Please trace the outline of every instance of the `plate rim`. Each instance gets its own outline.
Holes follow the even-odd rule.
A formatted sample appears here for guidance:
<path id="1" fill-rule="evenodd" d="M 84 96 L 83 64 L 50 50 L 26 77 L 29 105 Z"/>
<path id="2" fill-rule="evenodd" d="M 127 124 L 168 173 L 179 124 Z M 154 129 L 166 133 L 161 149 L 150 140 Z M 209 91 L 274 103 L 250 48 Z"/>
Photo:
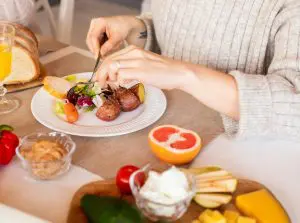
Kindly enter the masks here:
<path id="1" fill-rule="evenodd" d="M 84 137 L 98 138 L 101 137 L 108 137 L 119 136 L 128 134 L 139 131 L 149 126 L 150 126 L 156 122 L 162 117 L 165 112 L 167 108 L 167 100 L 166 96 L 162 90 L 158 88 L 148 85 L 148 86 L 160 91 L 163 101 L 160 105 L 160 110 L 155 117 L 147 123 L 145 124 L 138 125 L 125 131 L 117 132 L 108 132 L 104 134 L 102 133 L 85 133 L 73 132 L 66 129 L 59 128 L 53 125 L 39 117 L 36 112 L 36 108 L 34 106 L 34 101 L 35 101 L 38 94 L 43 88 L 44 87 L 41 87 L 36 91 L 31 100 L 31 112 L 34 117 L 39 123 L 48 128 L 52 130 L 65 133 L 70 135 Z M 93 73 L 91 72 L 82 72 L 78 73 L 74 73 L 71 75 L 87 75 L 87 74 L 91 75 Z M 69 75 L 66 75 L 62 77 L 65 77 Z M 126 124 L 126 121 L 125 123 L 122 124 Z"/>

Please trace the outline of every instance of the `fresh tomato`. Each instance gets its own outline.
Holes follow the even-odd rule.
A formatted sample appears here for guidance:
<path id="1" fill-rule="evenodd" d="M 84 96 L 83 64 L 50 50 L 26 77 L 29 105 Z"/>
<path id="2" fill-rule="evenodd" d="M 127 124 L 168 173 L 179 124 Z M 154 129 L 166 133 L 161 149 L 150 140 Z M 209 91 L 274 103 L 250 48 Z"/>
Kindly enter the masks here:
<path id="1" fill-rule="evenodd" d="M 19 139 L 15 134 L 10 131 L 6 130 L 3 130 L 1 133 L 0 143 L 1 141 L 3 144 L 10 143 L 16 148 L 19 144 Z"/>
<path id="2" fill-rule="evenodd" d="M 75 106 L 71 103 L 66 103 L 64 106 L 64 111 L 66 115 L 67 119 L 67 120 L 69 123 L 73 123 L 77 121 L 79 117 L 78 111 L 77 110 Z"/>
<path id="3" fill-rule="evenodd" d="M 4 129 L 9 129 L 7 128 L 2 128 L 2 132 L 1 130 L 0 133 L 0 164 L 3 165 L 7 165 L 12 159 L 15 154 L 16 147 L 19 145 L 19 140 L 17 136 L 9 130 L 3 130 Z"/>
<path id="4" fill-rule="evenodd" d="M 116 184 L 122 194 L 131 194 L 131 191 L 129 183 L 130 176 L 136 171 L 140 169 L 139 168 L 135 166 L 131 165 L 126 165 L 119 169 L 119 170 L 116 176 Z M 137 177 L 136 180 L 138 184 L 142 186 L 144 184 L 145 180 L 145 174 L 141 173 L 136 176 Z"/>
<path id="5" fill-rule="evenodd" d="M 15 154 L 15 147 L 10 143 L 8 143 L 4 144 L 0 142 L 0 165 L 7 165 L 13 158 Z"/>

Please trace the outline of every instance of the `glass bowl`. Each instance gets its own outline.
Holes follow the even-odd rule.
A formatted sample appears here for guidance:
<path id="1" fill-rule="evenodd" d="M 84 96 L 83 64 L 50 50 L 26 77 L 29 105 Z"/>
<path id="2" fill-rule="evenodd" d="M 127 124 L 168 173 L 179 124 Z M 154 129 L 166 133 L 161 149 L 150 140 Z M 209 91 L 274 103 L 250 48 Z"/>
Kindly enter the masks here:
<path id="1" fill-rule="evenodd" d="M 147 181 L 147 176 L 149 172 L 149 166 L 146 167 L 133 173 L 130 178 L 130 186 L 137 206 L 144 215 L 152 221 L 156 222 L 157 221 L 173 222 L 177 220 L 182 217 L 189 207 L 192 200 L 196 193 L 196 182 L 195 177 L 191 174 L 184 173 L 187 178 L 189 185 L 189 190 L 186 197 L 179 201 L 169 204 L 160 203 L 156 201 L 145 198 L 140 192 L 141 186 L 138 184 L 141 172 L 144 172 Z M 169 183 L 172 184 L 172 182 Z"/>
<path id="2" fill-rule="evenodd" d="M 49 133 L 36 133 L 28 135 L 22 138 L 21 142 L 16 151 L 17 157 L 21 160 L 21 164 L 24 169 L 27 170 L 31 177 L 35 179 L 42 180 L 49 180 L 59 176 L 67 172 L 71 165 L 72 156 L 76 148 L 75 142 L 67 135 L 62 133 L 56 132 Z M 50 159 L 46 161 L 34 161 L 34 159 L 30 160 L 25 158 L 22 154 L 22 152 L 28 152 L 32 151 L 32 147 L 37 143 L 42 141 L 55 142 L 59 144 L 60 148 L 62 148 L 65 154 L 58 154 L 62 156 L 55 159 Z M 36 157 L 40 154 L 36 153 L 35 155 Z M 49 155 L 49 153 L 45 155 L 43 154 L 45 156 Z M 57 156 L 57 153 L 53 154 Z"/>

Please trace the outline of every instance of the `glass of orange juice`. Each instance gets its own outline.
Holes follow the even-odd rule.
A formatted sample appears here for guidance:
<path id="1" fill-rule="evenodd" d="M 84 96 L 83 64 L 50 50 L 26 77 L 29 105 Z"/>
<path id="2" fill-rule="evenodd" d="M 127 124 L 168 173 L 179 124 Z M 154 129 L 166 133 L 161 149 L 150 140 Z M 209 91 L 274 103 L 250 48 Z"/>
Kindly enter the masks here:
<path id="1" fill-rule="evenodd" d="M 12 67 L 12 48 L 14 44 L 15 30 L 13 26 L 6 23 L 1 23 L 0 21 L 0 115 L 3 114 L 9 113 L 13 111 L 19 107 L 19 100 L 18 100 L 12 96 L 5 96 L 7 91 L 5 87 L 4 86 L 5 79 L 10 75 Z"/>

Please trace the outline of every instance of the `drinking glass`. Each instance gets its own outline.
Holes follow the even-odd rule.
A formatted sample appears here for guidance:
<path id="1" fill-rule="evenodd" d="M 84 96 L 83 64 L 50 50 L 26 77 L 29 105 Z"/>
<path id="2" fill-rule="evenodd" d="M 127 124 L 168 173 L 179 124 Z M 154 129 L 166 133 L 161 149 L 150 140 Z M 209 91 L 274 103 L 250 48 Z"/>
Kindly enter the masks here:
<path id="1" fill-rule="evenodd" d="M 20 104 L 18 100 L 12 96 L 5 96 L 7 92 L 7 90 L 4 86 L 4 80 L 11 74 L 12 66 L 12 48 L 14 44 L 15 30 L 15 28 L 11 25 L 4 23 L 0 23 L 0 115 L 2 114 L 6 114 L 11 112 L 18 108 Z"/>

